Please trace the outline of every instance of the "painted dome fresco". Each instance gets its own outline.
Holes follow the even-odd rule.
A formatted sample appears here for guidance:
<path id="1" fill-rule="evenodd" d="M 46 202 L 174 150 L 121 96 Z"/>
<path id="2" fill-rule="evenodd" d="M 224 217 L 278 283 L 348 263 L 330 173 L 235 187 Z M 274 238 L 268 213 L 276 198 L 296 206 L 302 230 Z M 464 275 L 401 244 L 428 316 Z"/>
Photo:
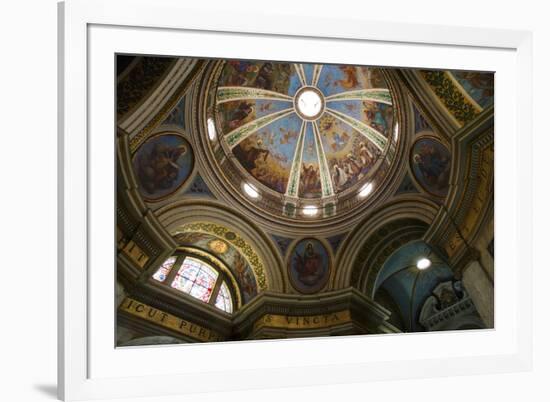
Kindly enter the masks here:
<path id="1" fill-rule="evenodd" d="M 387 156 L 393 124 L 392 97 L 381 70 L 366 67 L 241 61 L 236 60 L 226 62 L 218 82 L 217 97 L 217 117 L 224 141 L 240 165 L 258 182 L 276 192 L 292 197 L 307 198 L 319 198 L 331 196 L 363 183 L 367 177 L 371 176 L 378 163 Z"/>
<path id="2" fill-rule="evenodd" d="M 263 61 L 226 60 L 217 64 L 207 76 L 208 98 L 204 104 L 207 144 L 220 176 L 229 180 L 219 180 L 221 186 L 231 183 L 230 193 L 240 193 L 244 200 L 235 196 L 238 204 L 245 204 L 275 216 L 287 217 L 292 219 L 329 218 L 350 211 L 379 192 L 397 156 L 398 124 L 396 101 L 389 78 L 383 69 L 363 66 L 317 64 Z"/>
<path id="3" fill-rule="evenodd" d="M 397 173 L 404 142 L 400 140 L 399 123 L 403 118 L 403 93 L 396 88 L 394 76 L 388 70 L 366 66 L 239 60 L 221 60 L 207 65 L 197 89 L 196 101 L 199 113 L 198 128 L 203 133 L 199 138 L 199 148 L 212 174 L 205 178 L 217 195 L 241 210 L 251 211 L 271 225 L 292 221 L 310 227 L 337 224 L 343 216 L 358 216 L 368 213 L 367 205 L 375 205 L 390 192 L 393 185 L 390 179 Z"/>

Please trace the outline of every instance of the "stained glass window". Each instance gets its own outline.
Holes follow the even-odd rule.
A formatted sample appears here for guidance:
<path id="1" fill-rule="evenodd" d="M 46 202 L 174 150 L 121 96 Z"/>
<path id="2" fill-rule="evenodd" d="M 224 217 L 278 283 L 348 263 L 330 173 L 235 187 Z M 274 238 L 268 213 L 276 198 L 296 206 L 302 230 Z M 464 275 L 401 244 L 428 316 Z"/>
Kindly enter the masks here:
<path id="1" fill-rule="evenodd" d="M 232 306 L 231 297 L 228 286 L 225 282 L 223 282 L 218 293 L 215 304 L 216 307 L 228 313 L 232 313 Z"/>
<path id="2" fill-rule="evenodd" d="M 174 289 L 187 294 L 205 303 L 207 303 L 221 310 L 230 314 L 233 312 L 233 303 L 231 293 L 225 277 L 215 268 L 198 258 L 191 256 L 182 257 L 173 256 L 165 260 L 152 277 L 157 281 L 162 282 Z M 177 258 L 183 258 L 182 262 Z M 170 274 L 172 270 L 177 271 Z M 168 281 L 168 277 L 173 278 Z"/>
<path id="3" fill-rule="evenodd" d="M 174 288 L 190 295 L 206 303 L 208 303 L 218 276 L 218 272 L 205 263 L 192 257 L 186 257 L 181 267 L 175 277 L 171 285 Z"/>
<path id="4" fill-rule="evenodd" d="M 164 262 L 161 266 L 155 273 L 153 276 L 154 279 L 160 282 L 164 282 L 175 262 L 177 257 L 173 256 L 164 261 Z"/>

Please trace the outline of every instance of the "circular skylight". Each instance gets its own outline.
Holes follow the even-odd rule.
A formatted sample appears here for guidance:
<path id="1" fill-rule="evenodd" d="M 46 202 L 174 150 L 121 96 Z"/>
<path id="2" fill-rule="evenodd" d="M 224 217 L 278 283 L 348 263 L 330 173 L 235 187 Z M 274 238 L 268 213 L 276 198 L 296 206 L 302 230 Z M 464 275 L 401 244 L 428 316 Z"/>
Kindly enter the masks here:
<path id="1" fill-rule="evenodd" d="M 430 267 L 431 265 L 431 260 L 427 258 L 422 258 L 418 260 L 416 265 L 419 270 L 424 270 Z"/>
<path id="2" fill-rule="evenodd" d="M 315 120 L 320 117 L 323 107 L 324 101 L 322 93 L 316 88 L 310 87 L 304 87 L 299 90 L 295 96 L 295 106 L 298 113 L 303 119 L 308 120 Z"/>

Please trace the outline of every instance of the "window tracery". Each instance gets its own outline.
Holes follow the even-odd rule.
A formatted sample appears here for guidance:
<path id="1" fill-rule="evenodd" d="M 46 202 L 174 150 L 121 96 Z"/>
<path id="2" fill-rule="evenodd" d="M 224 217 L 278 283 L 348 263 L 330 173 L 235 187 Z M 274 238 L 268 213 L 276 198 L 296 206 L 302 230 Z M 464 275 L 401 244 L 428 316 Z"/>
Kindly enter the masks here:
<path id="1" fill-rule="evenodd" d="M 222 274 L 215 268 L 201 259 L 188 255 L 172 256 L 165 261 L 158 269 L 152 277 L 157 281 L 163 283 L 176 290 L 189 295 L 196 299 L 208 304 L 212 304 L 217 308 L 230 314 L 233 312 L 233 302 L 230 290 Z"/>

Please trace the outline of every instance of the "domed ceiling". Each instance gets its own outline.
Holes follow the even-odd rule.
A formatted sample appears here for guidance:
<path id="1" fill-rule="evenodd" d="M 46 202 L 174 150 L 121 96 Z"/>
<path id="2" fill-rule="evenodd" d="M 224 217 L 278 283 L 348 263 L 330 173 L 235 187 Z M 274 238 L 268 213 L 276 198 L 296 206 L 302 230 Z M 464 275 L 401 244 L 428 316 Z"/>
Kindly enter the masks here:
<path id="1" fill-rule="evenodd" d="M 395 144 L 397 140 L 397 128 L 392 94 L 381 69 L 361 66 L 305 64 L 231 60 L 224 63 L 216 83 L 214 122 L 223 153 L 232 163 L 252 196 L 269 195 L 297 207 L 313 204 L 317 208 L 330 202 L 334 208 L 342 195 L 366 197 L 373 189 L 373 180 L 380 182 L 395 156 Z"/>
<path id="2" fill-rule="evenodd" d="M 232 340 L 344 334 L 406 331 L 492 326 L 493 228 L 493 105 L 492 78 L 477 73 L 282 62 L 178 58 L 169 63 L 160 57 L 152 69 L 143 57 L 123 63 L 128 66 L 117 82 L 117 213 L 116 218 L 117 274 L 117 301 L 143 304 L 174 317 L 154 321 L 125 303 L 119 307 L 117 327 L 149 334 L 171 334 L 190 341 Z M 469 295 L 470 282 L 460 280 L 460 273 L 473 268 L 487 276 L 486 297 L 476 288 L 483 323 Z M 317 328 L 314 318 L 330 312 L 349 314 L 349 318 Z M 194 323 L 215 334 L 214 339 L 182 331 L 181 322 Z M 266 319 L 272 316 L 303 317 L 306 324 L 300 327 L 283 318 L 281 326 Z M 189 268 L 179 272 L 189 257 Z"/>

